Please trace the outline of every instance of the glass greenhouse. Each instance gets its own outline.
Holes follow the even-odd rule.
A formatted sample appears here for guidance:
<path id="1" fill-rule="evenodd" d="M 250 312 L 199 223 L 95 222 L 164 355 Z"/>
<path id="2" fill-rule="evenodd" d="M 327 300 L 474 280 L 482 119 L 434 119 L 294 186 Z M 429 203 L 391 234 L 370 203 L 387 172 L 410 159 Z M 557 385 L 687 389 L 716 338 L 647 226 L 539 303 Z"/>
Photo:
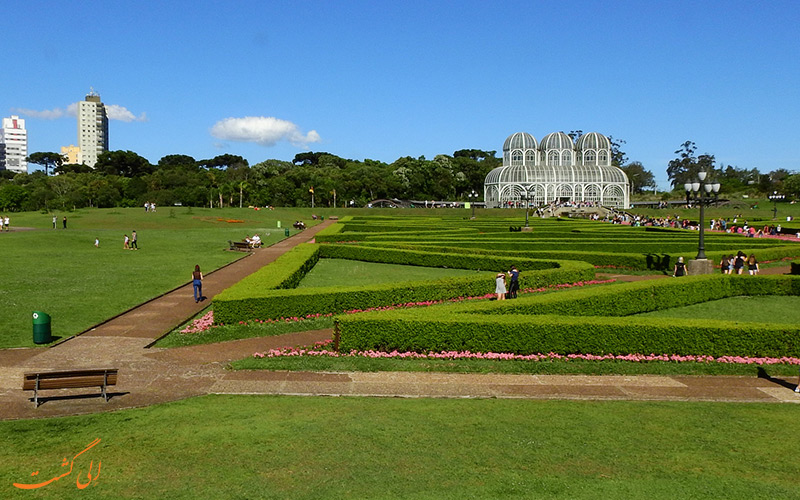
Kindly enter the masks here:
<path id="1" fill-rule="evenodd" d="M 524 206 L 526 198 L 534 207 L 552 203 L 581 203 L 626 209 L 629 205 L 629 182 L 623 170 L 611 165 L 611 145 L 609 139 L 603 135 L 595 132 L 584 134 L 575 142 L 564 132 L 556 132 L 545 136 L 539 144 L 531 134 L 520 132 L 508 136 L 503 147 L 503 165 L 490 171 L 485 180 L 484 197 L 487 209 L 505 206 Z"/>

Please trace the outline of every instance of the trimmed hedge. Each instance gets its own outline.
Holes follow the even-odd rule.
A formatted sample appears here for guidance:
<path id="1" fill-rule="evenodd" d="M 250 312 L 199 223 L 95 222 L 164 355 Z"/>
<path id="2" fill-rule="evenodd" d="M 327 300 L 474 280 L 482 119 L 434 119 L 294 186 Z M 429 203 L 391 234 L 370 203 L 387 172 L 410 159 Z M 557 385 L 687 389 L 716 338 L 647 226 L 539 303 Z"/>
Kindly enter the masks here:
<path id="1" fill-rule="evenodd" d="M 435 265 L 447 262 L 451 268 L 498 270 L 507 269 L 513 264 L 524 270 L 520 278 L 521 286 L 536 287 L 594 279 L 594 269 L 589 264 L 569 261 L 556 262 L 507 257 L 441 254 L 414 251 L 382 250 L 344 245 L 307 245 L 299 247 L 237 284 L 214 297 L 214 316 L 217 323 L 232 323 L 257 319 L 274 319 L 284 317 L 299 317 L 417 302 L 437 301 L 469 296 L 482 296 L 494 291 L 494 280 L 481 276 L 433 281 L 405 282 L 367 287 L 331 287 L 291 290 L 275 289 L 297 283 L 299 274 L 304 275 L 321 256 L 411 265 Z"/>
<path id="2" fill-rule="evenodd" d="M 781 276 L 734 276 L 712 275 L 631 283 L 566 291 L 553 294 L 523 297 L 513 301 L 483 302 L 432 308 L 336 316 L 340 351 L 375 349 L 424 352 L 445 350 L 528 354 L 553 352 L 557 353 L 626 354 L 630 353 L 729 356 L 800 356 L 800 326 L 689 319 L 650 319 L 627 315 L 743 295 L 800 295 L 800 278 Z"/>
<path id="3" fill-rule="evenodd" d="M 318 245 L 305 243 L 297 246 L 293 250 L 282 255 L 271 264 L 248 276 L 236 284 L 217 295 L 214 299 L 215 309 L 219 300 L 232 300 L 249 297 L 260 290 L 281 289 L 294 289 L 303 278 L 307 272 L 311 270 L 320 258 Z"/>
<path id="4" fill-rule="evenodd" d="M 364 246 L 383 248 L 388 245 L 394 248 L 428 250 L 433 248 L 442 253 L 462 253 L 466 251 L 479 254 L 506 255 L 524 255 L 544 259 L 562 259 L 582 261 L 587 262 L 595 266 L 637 270 L 672 270 L 680 254 L 648 253 L 614 253 L 594 251 L 538 250 L 532 248 L 527 251 L 504 249 L 500 250 L 457 247 L 450 242 L 437 244 L 425 241 L 418 244 L 402 243 L 365 242 Z M 800 246 L 795 245 L 777 246 L 778 247 L 750 248 L 741 250 L 748 255 L 753 253 L 761 262 L 777 260 L 797 256 L 800 252 Z M 706 251 L 707 256 L 717 266 L 722 257 L 737 252 L 730 250 L 725 251 Z M 691 256 L 697 251 L 695 246 Z"/>

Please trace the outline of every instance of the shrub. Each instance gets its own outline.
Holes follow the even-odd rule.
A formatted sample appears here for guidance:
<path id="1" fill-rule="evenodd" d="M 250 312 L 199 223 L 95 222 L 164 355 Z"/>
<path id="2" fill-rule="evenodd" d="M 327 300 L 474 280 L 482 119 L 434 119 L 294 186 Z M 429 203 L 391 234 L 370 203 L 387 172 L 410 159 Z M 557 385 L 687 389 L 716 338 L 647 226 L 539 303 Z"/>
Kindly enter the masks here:
<path id="1" fill-rule="evenodd" d="M 793 325 L 761 324 L 691 319 L 660 320 L 630 316 L 636 313 L 681 306 L 728 297 L 746 295 L 800 295 L 800 279 L 781 276 L 730 276 L 714 275 L 682 279 L 630 283 L 525 297 L 512 301 L 464 304 L 416 310 L 367 313 L 335 317 L 339 348 L 344 351 L 373 349 L 423 352 L 446 350 L 482 352 L 506 352 L 518 354 L 559 353 L 625 354 L 629 353 L 728 356 L 800 356 L 800 345 L 796 340 L 800 332 L 800 327 Z"/>
<path id="2" fill-rule="evenodd" d="M 594 279 L 594 269 L 586 263 L 567 261 L 544 261 L 532 259 L 478 255 L 458 255 L 402 250 L 379 249 L 345 245 L 315 245 L 305 244 L 283 256 L 275 262 L 214 297 L 215 322 L 230 323 L 255 319 L 272 319 L 282 317 L 295 317 L 385 306 L 410 302 L 436 301 L 466 296 L 480 296 L 494 291 L 494 281 L 482 276 L 455 278 L 433 281 L 404 282 L 366 287 L 331 287 L 291 290 L 313 266 L 319 257 L 346 258 L 374 262 L 468 269 L 504 270 L 515 264 L 523 270 L 520 279 L 521 286 L 538 287 Z"/>

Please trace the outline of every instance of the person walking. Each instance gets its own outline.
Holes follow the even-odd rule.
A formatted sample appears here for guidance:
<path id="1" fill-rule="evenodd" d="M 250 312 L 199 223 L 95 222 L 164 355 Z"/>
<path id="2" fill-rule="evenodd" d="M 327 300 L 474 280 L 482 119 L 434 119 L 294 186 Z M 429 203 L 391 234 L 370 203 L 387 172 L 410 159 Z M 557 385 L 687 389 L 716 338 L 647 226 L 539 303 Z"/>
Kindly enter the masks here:
<path id="1" fill-rule="evenodd" d="M 735 274 L 739 275 L 742 274 L 745 262 L 745 255 L 742 251 L 738 251 L 736 258 L 735 258 L 733 267 Z"/>
<path id="2" fill-rule="evenodd" d="M 137 234 L 135 230 L 133 230 L 131 237 L 130 245 L 130 249 L 133 250 L 138 250 L 137 238 Z"/>
<path id="3" fill-rule="evenodd" d="M 130 241 L 128 236 L 126 233 L 124 236 L 123 249 L 130 249 L 129 241 Z"/>
<path id="4" fill-rule="evenodd" d="M 750 275 L 758 275 L 759 269 L 758 262 L 754 255 L 755 254 L 750 254 L 746 262 L 748 267 L 748 271 Z"/>
<path id="5" fill-rule="evenodd" d="M 53 214 L 52 221 L 52 228 L 55 230 L 57 227 L 57 217 L 54 215 Z"/>
<path id="6" fill-rule="evenodd" d="M 498 273 L 496 277 L 496 287 L 495 292 L 497 296 L 497 300 L 504 300 L 507 290 L 506 291 L 505 281 L 506 277 L 505 273 Z"/>
<path id="7" fill-rule="evenodd" d="M 196 303 L 203 300 L 202 291 L 202 284 L 203 276 L 199 266 L 200 265 L 196 265 L 194 270 L 192 274 L 192 279 L 194 298 Z"/>
<path id="8" fill-rule="evenodd" d="M 724 255 L 723 256 L 720 263 L 720 269 L 722 274 L 728 274 L 729 272 L 729 268 L 730 262 L 728 256 Z"/>
<path id="9" fill-rule="evenodd" d="M 516 266 L 512 266 L 508 274 L 510 277 L 509 294 L 509 298 L 516 299 L 519 288 L 519 272 Z"/>
<path id="10" fill-rule="evenodd" d="M 63 225 L 63 229 L 67 229 L 67 217 L 65 216 L 64 215 L 62 223 Z"/>
<path id="11" fill-rule="evenodd" d="M 689 275 L 688 270 L 684 262 L 684 257 L 679 257 L 677 262 L 674 268 L 673 277 L 679 277 Z"/>
<path id="12" fill-rule="evenodd" d="M 6 231 L 10 231 L 10 220 L 9 216 L 6 215 L 4 218 L 4 222 L 5 228 Z"/>

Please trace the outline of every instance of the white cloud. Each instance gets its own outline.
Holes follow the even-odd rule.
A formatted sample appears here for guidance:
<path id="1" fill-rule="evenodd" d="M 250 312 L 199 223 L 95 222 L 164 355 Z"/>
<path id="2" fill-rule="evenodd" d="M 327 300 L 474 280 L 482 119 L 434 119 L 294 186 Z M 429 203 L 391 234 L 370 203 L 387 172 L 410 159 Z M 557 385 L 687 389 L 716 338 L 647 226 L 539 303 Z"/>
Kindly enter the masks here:
<path id="1" fill-rule="evenodd" d="M 23 108 L 12 108 L 11 112 L 26 116 L 46 120 L 53 120 L 65 117 L 77 117 L 78 107 L 78 103 L 72 103 L 64 109 L 60 108 L 55 108 L 51 110 L 35 110 Z M 140 121 L 147 121 L 146 113 L 143 113 L 137 117 L 133 113 L 123 106 L 111 104 L 113 105 L 106 105 L 106 110 L 109 120 L 116 120 L 125 122 Z"/>
<path id="2" fill-rule="evenodd" d="M 112 104 L 110 105 L 106 105 L 106 110 L 109 120 L 116 120 L 126 122 L 140 121 L 141 122 L 147 121 L 146 113 L 143 113 L 138 117 L 126 108 L 119 105 Z"/>
<path id="3" fill-rule="evenodd" d="M 217 122 L 211 129 L 210 134 L 219 139 L 243 142 L 254 142 L 263 146 L 272 146 L 281 141 L 287 141 L 296 146 L 303 146 L 321 141 L 319 134 L 313 130 L 304 135 L 297 125 L 291 122 L 272 117 L 261 117 L 227 118 Z"/>
<path id="4" fill-rule="evenodd" d="M 65 109 L 57 108 L 50 110 L 35 110 L 24 108 L 11 108 L 11 113 L 45 120 L 55 120 L 68 115 Z"/>

